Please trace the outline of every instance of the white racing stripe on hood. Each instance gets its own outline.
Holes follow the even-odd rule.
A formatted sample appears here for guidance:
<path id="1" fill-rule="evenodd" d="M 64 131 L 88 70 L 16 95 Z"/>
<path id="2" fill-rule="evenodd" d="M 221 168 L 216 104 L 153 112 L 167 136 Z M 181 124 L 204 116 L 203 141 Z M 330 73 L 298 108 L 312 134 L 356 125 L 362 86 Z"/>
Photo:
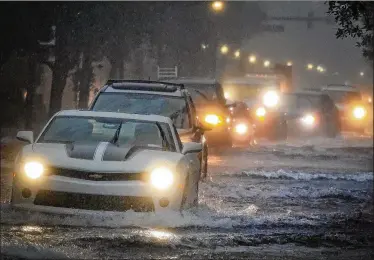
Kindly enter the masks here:
<path id="1" fill-rule="evenodd" d="M 93 160 L 96 161 L 102 161 L 102 159 L 109 143 L 107 142 L 100 142 L 98 146 L 96 148 Z"/>

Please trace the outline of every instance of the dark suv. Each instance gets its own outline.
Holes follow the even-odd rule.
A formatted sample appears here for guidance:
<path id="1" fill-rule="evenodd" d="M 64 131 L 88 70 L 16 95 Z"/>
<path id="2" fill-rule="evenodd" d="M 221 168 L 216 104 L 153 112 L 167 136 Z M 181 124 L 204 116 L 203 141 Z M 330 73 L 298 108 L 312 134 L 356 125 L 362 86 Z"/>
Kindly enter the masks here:
<path id="1" fill-rule="evenodd" d="M 204 78 L 178 78 L 170 81 L 170 82 L 178 84 L 183 84 L 190 94 L 196 106 L 198 118 L 201 118 L 201 123 L 212 129 L 206 135 L 207 141 L 210 147 L 232 147 L 231 122 L 231 118 L 222 87 L 220 83 L 214 79 Z"/>
<path id="2" fill-rule="evenodd" d="M 120 112 L 134 114 L 152 114 L 166 116 L 171 118 L 180 136 L 182 143 L 189 142 L 199 142 L 203 144 L 203 149 L 199 157 L 201 161 L 201 177 L 204 178 L 207 176 L 208 166 L 208 147 L 205 141 L 204 133 L 205 129 L 201 125 L 197 119 L 195 107 L 191 97 L 182 84 L 176 84 L 164 82 L 135 80 L 109 80 L 101 90 L 97 94 L 89 108 L 90 110 L 99 111 Z"/>

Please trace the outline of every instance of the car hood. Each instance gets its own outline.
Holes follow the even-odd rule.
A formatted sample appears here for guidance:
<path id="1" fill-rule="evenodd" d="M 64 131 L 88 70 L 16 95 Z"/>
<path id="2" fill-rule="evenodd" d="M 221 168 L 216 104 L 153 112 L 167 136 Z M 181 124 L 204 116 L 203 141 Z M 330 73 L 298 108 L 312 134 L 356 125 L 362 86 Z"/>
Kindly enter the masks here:
<path id="1" fill-rule="evenodd" d="M 67 144 L 62 144 L 38 143 L 24 147 L 22 154 L 22 158 L 37 158 L 51 166 L 63 168 L 82 169 L 89 171 L 112 172 L 138 172 L 145 171 L 158 165 L 165 165 L 176 166 L 184 155 L 174 152 L 156 150 L 152 150 L 152 148 L 118 147 L 110 143 L 103 142 L 96 144 L 74 144 L 74 146 Z"/>

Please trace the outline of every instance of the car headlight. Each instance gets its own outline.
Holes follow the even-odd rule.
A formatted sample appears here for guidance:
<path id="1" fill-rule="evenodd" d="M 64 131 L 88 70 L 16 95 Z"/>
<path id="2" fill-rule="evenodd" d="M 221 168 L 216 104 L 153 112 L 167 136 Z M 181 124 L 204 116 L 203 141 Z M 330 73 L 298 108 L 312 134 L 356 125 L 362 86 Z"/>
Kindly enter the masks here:
<path id="1" fill-rule="evenodd" d="M 163 190 L 168 188 L 173 184 L 174 180 L 174 176 L 172 172 L 168 168 L 162 167 L 161 168 L 157 168 L 152 171 L 151 174 L 150 179 L 151 183 L 155 188 Z"/>
<path id="2" fill-rule="evenodd" d="M 248 130 L 248 126 L 246 124 L 240 123 L 241 124 L 237 124 L 235 127 L 235 131 L 239 134 L 245 134 Z"/>
<path id="3" fill-rule="evenodd" d="M 310 115 L 307 115 L 302 118 L 301 119 L 302 122 L 306 125 L 310 126 L 314 125 L 315 121 L 315 117 L 314 116 L 309 114 Z"/>
<path id="4" fill-rule="evenodd" d="M 270 107 L 275 107 L 279 102 L 279 96 L 277 92 L 275 91 L 269 91 L 265 93 L 263 97 L 263 102 L 265 106 Z"/>
<path id="5" fill-rule="evenodd" d="M 32 162 L 34 161 L 25 163 L 24 167 L 24 171 L 27 176 L 32 179 L 36 179 L 41 177 L 44 172 L 44 168 L 43 164 L 42 164 L 38 162 Z"/>
<path id="6" fill-rule="evenodd" d="M 262 117 L 265 116 L 266 112 L 265 108 L 261 107 L 260 107 L 256 109 L 256 114 L 258 117 Z"/>
<path id="7" fill-rule="evenodd" d="M 221 121 L 219 117 L 217 115 L 213 114 L 209 114 L 205 116 L 205 122 L 210 124 L 215 125 L 219 124 Z"/>
<path id="8" fill-rule="evenodd" d="M 353 116 L 357 119 L 362 119 L 366 114 L 366 112 L 364 108 L 360 106 L 356 107 L 353 110 Z"/>

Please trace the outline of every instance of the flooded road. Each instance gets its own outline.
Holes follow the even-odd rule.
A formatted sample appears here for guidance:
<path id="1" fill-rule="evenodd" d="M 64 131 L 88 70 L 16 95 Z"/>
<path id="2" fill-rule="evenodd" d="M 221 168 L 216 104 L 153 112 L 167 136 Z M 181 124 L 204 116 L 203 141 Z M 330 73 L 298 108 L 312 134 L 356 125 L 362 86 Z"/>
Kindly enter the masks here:
<path id="1" fill-rule="evenodd" d="M 264 141 L 254 148 L 239 148 L 214 154 L 210 157 L 212 180 L 200 184 L 199 207 L 181 213 L 171 212 L 163 216 L 131 212 L 121 213 L 106 213 L 96 212 L 89 215 L 73 216 L 54 216 L 38 213 L 22 212 L 11 210 L 8 203 L 10 191 L 11 175 L 9 171 L 2 170 L 1 186 L 1 237 L 2 255 L 6 259 L 39 258 L 132 259 L 287 259 L 372 259 L 372 249 L 374 245 L 373 224 L 373 150 L 371 137 L 349 135 L 331 140 L 317 138 L 310 141 L 290 140 L 286 143 L 268 143 Z"/>

